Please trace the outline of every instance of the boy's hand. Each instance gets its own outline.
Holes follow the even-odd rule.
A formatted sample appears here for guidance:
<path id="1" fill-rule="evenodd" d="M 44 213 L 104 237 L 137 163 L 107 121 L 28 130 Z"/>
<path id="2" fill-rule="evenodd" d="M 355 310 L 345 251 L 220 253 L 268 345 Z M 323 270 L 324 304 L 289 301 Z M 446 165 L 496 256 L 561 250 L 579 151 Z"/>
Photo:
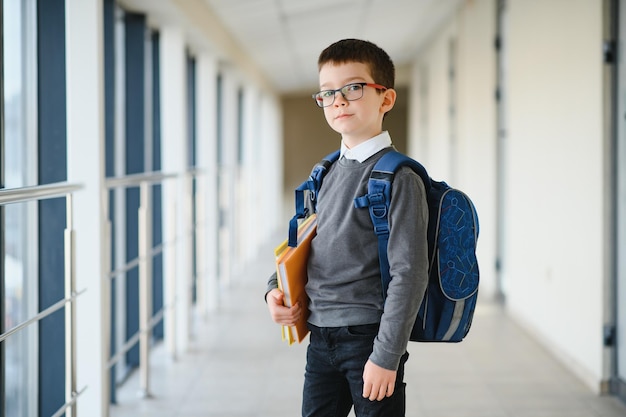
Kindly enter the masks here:
<path id="1" fill-rule="evenodd" d="M 363 393 L 363 397 L 367 398 L 371 401 L 375 400 L 380 401 L 386 397 L 390 397 L 394 391 L 397 371 L 392 371 L 381 367 L 368 360 L 364 368 L 363 377 L 364 384 Z"/>
<path id="2" fill-rule="evenodd" d="M 277 324 L 288 326 L 293 326 L 302 314 L 300 305 L 297 303 L 291 307 L 284 306 L 284 294 L 278 289 L 273 289 L 268 293 L 266 298 L 271 317 Z"/>

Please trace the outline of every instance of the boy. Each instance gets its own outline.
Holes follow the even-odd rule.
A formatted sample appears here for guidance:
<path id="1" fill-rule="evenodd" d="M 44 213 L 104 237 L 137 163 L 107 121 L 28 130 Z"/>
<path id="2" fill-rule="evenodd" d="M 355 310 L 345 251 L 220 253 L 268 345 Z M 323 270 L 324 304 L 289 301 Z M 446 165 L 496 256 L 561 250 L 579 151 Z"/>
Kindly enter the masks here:
<path id="1" fill-rule="evenodd" d="M 387 292 L 387 298 L 383 301 L 377 242 L 368 209 L 355 209 L 353 199 L 367 193 L 367 181 L 374 165 L 382 155 L 392 149 L 390 135 L 381 129 L 384 115 L 393 108 L 397 96 L 394 90 L 395 68 L 387 53 L 370 42 L 353 39 L 345 39 L 332 44 L 321 53 L 318 62 L 320 91 L 313 96 L 318 106 L 323 108 L 326 120 L 330 127 L 341 135 L 341 157 L 330 168 L 324 179 L 317 201 L 318 230 L 312 242 L 308 267 L 309 327 L 311 331 L 306 364 L 302 411 L 304 417 L 347 416 L 353 404 L 356 416 L 400 417 L 405 416 L 404 365 L 408 357 L 406 349 L 411 328 L 415 320 L 427 283 L 427 234 L 428 212 L 423 181 L 409 168 L 403 167 L 394 177 L 390 204 L 388 254 L 392 279 Z M 275 273 L 268 283 L 267 303 L 272 319 L 280 325 L 293 325 L 299 316 L 305 313 L 299 305 L 288 308 L 283 305 L 283 294 L 277 289 Z"/>

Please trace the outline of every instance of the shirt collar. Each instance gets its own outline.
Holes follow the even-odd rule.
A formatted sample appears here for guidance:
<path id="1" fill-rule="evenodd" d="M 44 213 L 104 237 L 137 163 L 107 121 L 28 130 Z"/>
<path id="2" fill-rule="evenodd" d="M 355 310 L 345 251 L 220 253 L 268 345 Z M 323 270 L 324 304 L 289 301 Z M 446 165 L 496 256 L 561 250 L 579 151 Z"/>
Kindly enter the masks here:
<path id="1" fill-rule="evenodd" d="M 391 146 L 392 144 L 391 138 L 387 130 L 382 132 L 382 133 L 362 143 L 351 149 L 346 146 L 342 140 L 341 144 L 340 157 L 344 157 L 347 159 L 351 159 L 356 160 L 361 163 L 381 150 Z"/>

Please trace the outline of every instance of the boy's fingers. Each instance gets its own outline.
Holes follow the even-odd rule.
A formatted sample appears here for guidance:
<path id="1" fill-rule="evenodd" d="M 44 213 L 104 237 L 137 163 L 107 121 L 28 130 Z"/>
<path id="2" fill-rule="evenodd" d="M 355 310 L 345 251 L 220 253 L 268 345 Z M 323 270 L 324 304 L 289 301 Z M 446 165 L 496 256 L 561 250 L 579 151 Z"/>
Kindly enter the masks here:
<path id="1" fill-rule="evenodd" d="M 368 383 L 364 383 L 363 392 L 363 398 L 369 398 L 372 391 L 372 385 Z"/>
<path id="2" fill-rule="evenodd" d="M 364 384 L 363 398 L 367 398 L 371 401 L 382 401 L 385 397 L 389 397 L 393 395 L 394 389 L 394 384 L 387 385 L 382 385 L 377 389 L 372 385 L 367 385 L 367 389 Z"/>
<path id="3" fill-rule="evenodd" d="M 378 395 L 376 399 L 378 401 L 382 401 L 387 395 L 387 386 L 383 385 L 381 385 Z"/>
<path id="4" fill-rule="evenodd" d="M 387 397 L 391 397 L 393 395 L 395 388 L 395 383 L 390 383 L 388 386 L 386 394 Z"/>
<path id="5" fill-rule="evenodd" d="M 272 295 L 277 304 L 283 304 L 283 300 L 284 296 L 283 292 L 277 291 L 272 294 Z"/>
<path id="6" fill-rule="evenodd" d="M 386 391 L 386 387 L 381 386 L 377 386 L 374 384 L 370 384 L 367 391 L 364 388 L 363 398 L 367 398 L 371 401 L 375 401 L 375 400 L 379 401 L 383 399 L 385 397 Z"/>
<path id="7" fill-rule="evenodd" d="M 279 298 L 283 298 L 280 296 L 276 298 L 273 304 L 270 308 L 271 314 L 274 321 L 278 324 L 284 325 L 293 326 L 301 316 L 302 310 L 299 304 L 297 304 L 292 307 L 287 307 L 283 305 Z"/>

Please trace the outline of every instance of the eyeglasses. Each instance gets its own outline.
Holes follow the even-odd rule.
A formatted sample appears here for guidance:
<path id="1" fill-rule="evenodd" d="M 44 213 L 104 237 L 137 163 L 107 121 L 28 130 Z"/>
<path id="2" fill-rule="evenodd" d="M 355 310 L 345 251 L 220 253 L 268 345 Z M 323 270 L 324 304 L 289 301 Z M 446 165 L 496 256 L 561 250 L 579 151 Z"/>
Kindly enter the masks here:
<path id="1" fill-rule="evenodd" d="M 320 108 L 328 107 L 334 103 L 337 91 L 341 93 L 345 100 L 352 101 L 357 100 L 363 97 L 364 91 L 364 87 L 367 86 L 375 88 L 384 91 L 388 89 L 382 85 L 371 83 L 364 83 L 354 83 L 348 84 L 338 89 L 332 90 L 324 90 L 312 95 L 312 97 Z"/>

